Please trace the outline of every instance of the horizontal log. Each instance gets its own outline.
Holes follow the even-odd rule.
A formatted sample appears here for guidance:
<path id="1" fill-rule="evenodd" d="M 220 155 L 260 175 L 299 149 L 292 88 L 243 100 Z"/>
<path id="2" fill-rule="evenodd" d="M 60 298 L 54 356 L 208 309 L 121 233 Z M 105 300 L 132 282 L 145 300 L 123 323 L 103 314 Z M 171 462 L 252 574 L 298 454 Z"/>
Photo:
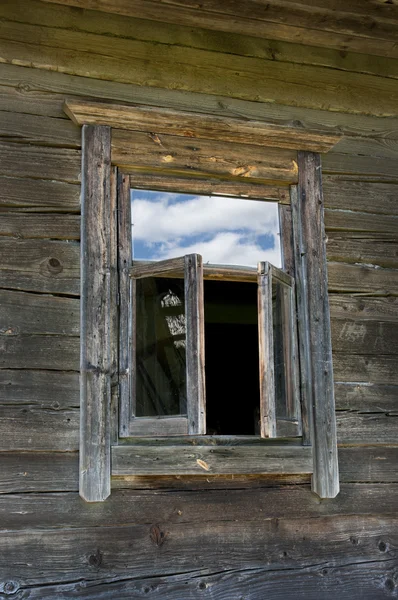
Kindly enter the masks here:
<path id="1" fill-rule="evenodd" d="M 351 383 L 335 383 L 335 394 L 336 410 L 342 410 L 359 411 L 362 413 L 383 413 L 398 414 L 398 387 L 394 386 L 369 384 Z"/>
<path id="2" fill-rule="evenodd" d="M 390 240 L 396 240 L 396 233 L 398 229 L 398 217 L 394 215 L 389 215 L 369 213 L 364 213 L 357 211 L 345 210 L 325 209 L 325 226 L 327 231 L 347 231 L 352 232 L 353 236 L 360 233 L 372 233 L 385 234 L 385 239 Z"/>
<path id="3" fill-rule="evenodd" d="M 246 57 L 203 50 L 99 35 L 55 27 L 45 27 L 45 41 L 42 36 L 44 23 L 39 26 L 3 20 L 2 37 L 5 41 L 2 46 L 1 59 L 8 63 L 17 61 L 21 66 L 35 64 L 42 68 L 54 70 L 56 66 L 65 73 L 134 84 L 177 89 L 230 96 L 243 99 L 271 102 L 317 109 L 327 106 L 332 110 L 382 116 L 396 116 L 397 95 L 395 82 L 390 79 L 366 74 L 352 73 L 315 66 L 280 63 L 262 58 Z M 105 45 L 108 53 L 102 53 Z"/>
<path id="4" fill-rule="evenodd" d="M 2 468 L 0 472 L 0 494 L 6 494 L 20 492 L 51 491 L 55 492 L 66 491 L 78 491 L 79 468 L 78 463 L 78 452 L 31 452 L 2 452 L 1 457 Z"/>
<path id="5" fill-rule="evenodd" d="M 300 486 L 279 486 L 274 488 L 246 490 L 180 491 L 158 491 L 155 495 L 152 491 L 129 490 L 114 490 L 105 505 L 82 503 L 77 493 L 9 494 L 0 500 L 0 522 L 8 523 L 6 528 L 16 530 L 26 528 L 32 529 L 67 528 L 73 524 L 74 528 L 135 525 L 151 523 L 154 513 L 160 523 L 176 524 L 213 523 L 218 525 L 227 521 L 239 521 L 252 522 L 285 517 L 303 519 L 352 514 L 354 507 L 356 515 L 393 515 L 396 511 L 395 495 L 398 491 L 398 484 L 345 484 L 335 502 L 320 502 L 316 496 L 310 493 L 308 484 Z M 36 510 L 35 504 L 41 505 L 40 511 Z"/>
<path id="6" fill-rule="evenodd" d="M 238 177 L 232 180 L 226 180 L 207 177 L 190 176 L 192 177 L 176 176 L 168 173 L 166 174 L 147 173 L 136 170 L 130 177 L 130 186 L 135 189 L 159 190 L 169 192 L 176 192 L 192 194 L 197 194 L 209 196 L 215 195 L 228 196 L 236 196 L 244 198 L 267 199 L 279 201 L 282 204 L 289 204 L 290 200 L 288 187 L 284 186 L 271 186 L 242 179 Z"/>
<path id="7" fill-rule="evenodd" d="M 368 444 L 381 445 L 396 444 L 398 435 L 398 414 L 392 415 L 382 413 L 370 414 L 355 413 L 346 411 L 337 411 L 336 414 L 337 439 L 339 444 Z"/>
<path id="8" fill-rule="evenodd" d="M 43 116 L 20 113 L 19 114 L 15 107 L 13 111 L 0 111 L 0 139 L 3 138 L 7 141 L 12 142 L 37 143 L 61 147 L 78 148 L 81 146 L 81 140 L 80 131 L 68 120 Z"/>
<path id="9" fill-rule="evenodd" d="M 112 446 L 112 475 L 190 475 L 208 473 L 222 474 L 285 473 L 299 474 L 312 472 L 312 456 L 310 447 L 300 446 L 268 446 L 259 444 L 251 446 L 236 446 L 232 447 L 222 446 L 197 446 L 193 447 L 145 445 L 141 447 L 135 445 L 131 446 Z"/>
<path id="10" fill-rule="evenodd" d="M 184 3 L 184 7 L 170 7 L 167 3 L 163 6 L 148 0 L 136 0 L 132 3 L 123 0 L 115 7 L 114 3 L 95 0 L 46 0 L 49 2 L 99 10 L 126 16 L 134 16 L 138 14 L 143 18 L 169 23 L 214 29 L 232 33 L 241 33 L 258 37 L 269 37 L 276 40 L 293 41 L 305 44 L 386 56 L 396 56 L 392 42 L 396 24 L 383 19 L 379 22 L 375 16 L 369 21 L 369 15 L 363 16 L 356 13 L 348 15 L 343 11 L 337 14 L 335 10 L 324 10 L 324 6 L 315 10 L 313 5 L 308 6 L 289 3 L 285 5 L 271 1 L 266 8 L 259 2 L 248 2 L 243 12 L 233 1 L 220 4 L 218 0 L 209 1 L 198 10 L 198 5 L 192 1 Z"/>
<path id="11" fill-rule="evenodd" d="M 357 447 L 340 447 L 338 451 L 339 453 L 340 482 L 390 482 L 398 482 L 398 473 L 396 467 L 398 456 L 398 445 L 389 447 L 371 446 L 367 447 L 363 446 Z"/>
<path id="12" fill-rule="evenodd" d="M 0 451 L 63 451 L 76 451 L 79 447 L 79 428 L 80 418 L 78 409 L 60 410 L 54 405 L 53 409 L 40 409 L 34 406 L 27 405 L 17 406 L 1 406 L 0 435 Z"/>
<path id="13" fill-rule="evenodd" d="M 380 574 L 385 579 L 396 565 L 396 550 L 398 531 L 397 518 L 359 515 L 321 517 L 310 519 L 263 519 L 256 521 L 225 521 L 218 523 L 175 523 L 158 521 L 155 513 L 150 523 L 117 527 L 95 527 L 73 528 L 73 518 L 67 529 L 51 529 L 16 531 L 4 531 L 1 542 L 2 568 L 8 580 L 17 580 L 16 588 L 32 587 L 55 581 L 59 584 L 80 581 L 97 590 L 101 583 L 111 581 L 128 573 L 134 573 L 133 581 L 140 584 L 127 597 L 143 593 L 140 578 L 150 577 L 155 587 L 147 589 L 161 591 L 156 584 L 156 578 L 174 573 L 177 556 L 179 573 L 184 575 L 177 579 L 187 581 L 187 572 L 207 578 L 213 573 L 219 573 L 235 574 L 241 570 L 252 573 L 253 568 L 262 570 L 262 578 L 266 580 L 273 572 L 288 569 L 290 589 L 292 584 L 292 570 L 300 566 L 300 570 L 316 565 L 318 579 L 322 573 L 322 589 L 336 578 L 335 571 L 342 567 L 361 565 L 361 571 L 369 572 L 372 564 L 381 562 L 383 567 L 371 586 L 372 596 L 366 593 L 360 597 L 380 599 Z M 361 589 L 361 578 L 355 578 L 355 590 Z M 246 593 L 250 586 L 249 579 L 243 583 Z M 187 587 L 184 583 L 185 594 L 178 597 L 187 598 Z M 192 594 L 199 592 L 196 581 Z M 259 588 L 253 597 L 262 597 Z"/>
<path id="14" fill-rule="evenodd" d="M 304 130 L 298 127 L 284 127 L 259 121 L 221 117 L 210 115 L 206 117 L 202 114 L 191 112 L 174 111 L 169 109 L 155 109 L 143 107 L 80 101 L 65 101 L 65 112 L 76 124 L 107 125 L 117 129 L 170 135 L 220 141 L 290 149 L 315 151 L 320 153 L 329 151 L 342 137 L 335 134 L 329 134 L 325 132 Z"/>
<path id="15" fill-rule="evenodd" d="M 329 292 L 353 292 L 364 293 L 375 296 L 380 295 L 398 295 L 398 270 L 381 268 L 365 265 L 353 265 L 335 262 L 328 262 L 328 278 Z"/>
<path id="16" fill-rule="evenodd" d="M 324 174 L 335 175 L 356 175 L 358 179 L 366 177 L 370 181 L 383 181 L 398 182 L 398 177 L 396 171 L 394 171 L 394 162 L 396 163 L 397 158 L 391 158 L 372 156 L 372 154 L 363 156 L 354 154 L 344 153 L 339 153 L 336 146 L 336 152 L 332 152 L 327 154 L 322 157 L 322 166 Z"/>
<path id="17" fill-rule="evenodd" d="M 364 182 L 358 181 L 346 181 L 341 177 L 329 175 L 323 176 L 323 186 L 325 207 L 335 209 L 343 209 L 355 211 L 393 215 L 398 216 L 398 184 Z"/>
<path id="18" fill-rule="evenodd" d="M 398 375 L 396 367 L 397 360 L 395 356 L 388 356 L 358 355 L 334 352 L 333 357 L 334 380 L 340 382 L 351 382 L 368 383 L 388 385 L 398 385 Z"/>
<path id="19" fill-rule="evenodd" d="M 34 212 L 72 212 L 76 213 L 80 211 L 80 185 L 76 185 L 62 182 L 27 178 L 6 177 L 0 177 L 1 194 L 0 199 L 0 206 L 3 211 L 9 209 L 13 211 Z M 23 177 L 25 169 L 20 170 L 20 175 Z"/>
<path id="20" fill-rule="evenodd" d="M 253 102 L 224 96 L 181 91 L 128 84 L 82 76 L 73 76 L 58 72 L 30 68 L 3 63 L 0 81 L 5 85 L 15 87 L 19 93 L 27 96 L 46 93 L 60 95 L 63 103 L 66 97 L 79 96 L 126 103 L 143 104 L 149 106 L 162 106 L 174 109 L 200 112 L 223 116 L 235 116 L 271 122 L 282 125 L 288 125 L 295 122 L 305 128 L 330 130 L 350 136 L 386 138 L 394 140 L 398 139 L 398 118 L 390 117 L 381 119 L 377 117 L 305 108 L 266 102 Z M 344 186 L 353 184 L 363 186 L 373 185 L 359 181 L 349 182 L 339 176 L 323 176 L 324 184 L 330 179 L 345 190 Z M 90 10 L 87 21 L 91 23 L 94 15 Z M 106 31 L 109 31 L 110 20 L 106 19 Z M 28 11 L 34 5 L 28 4 L 23 9 Z M 361 193 L 356 196 L 361 202 Z M 370 212 L 375 212 L 372 203 Z M 81 13 L 77 21 L 81 23 Z"/>
<path id="21" fill-rule="evenodd" d="M 23 335 L 6 332 L 0 338 L 0 349 L 2 353 L 0 357 L 0 368 L 13 369 L 35 369 L 64 370 L 73 370 L 78 371 L 80 362 L 80 346 L 79 339 L 75 337 L 51 335 Z"/>
<path id="22" fill-rule="evenodd" d="M 329 294 L 329 299 L 331 318 L 345 318 L 358 321 L 367 320 L 388 321 L 386 322 L 398 321 L 398 297 L 365 297 L 351 296 L 347 294 Z"/>
<path id="23" fill-rule="evenodd" d="M 362 354 L 369 355 L 398 355 L 398 323 L 394 322 L 378 321 L 359 321 L 340 319 L 332 319 L 331 325 L 332 335 L 332 346 L 334 352 L 341 352 L 350 353 L 358 355 Z"/>
<path id="24" fill-rule="evenodd" d="M 62 372 L 30 370 L 12 370 L 2 369 L 0 372 L 0 404 L 18 407 L 22 409 L 24 405 L 28 405 L 37 409 L 57 411 L 68 410 L 79 408 L 79 373 L 75 372 Z"/>
<path id="25" fill-rule="evenodd" d="M 80 329 L 80 303 L 78 299 L 26 293 L 7 290 L 0 290 L 0 304 L 2 308 L 0 315 L 0 335 L 16 335 L 25 334 L 69 336 L 78 336 Z"/>
<path id="26" fill-rule="evenodd" d="M 148 170 L 154 169 L 174 172 L 203 173 L 221 176 L 231 176 L 293 183 L 297 181 L 297 173 L 296 152 L 291 150 L 283 150 L 272 148 L 260 148 L 245 144 L 232 144 L 223 142 L 203 140 L 189 140 L 182 137 L 165 135 L 150 134 L 118 130 L 112 130 L 112 162 L 124 171 L 128 172 L 137 167 Z"/>
<path id="27" fill-rule="evenodd" d="M 79 279 L 80 267 L 80 246 L 77 242 L 54 241 L 20 240 L 0 238 L 0 252 L 2 259 L 0 266 L 0 287 L 38 292 L 64 294 L 78 296 L 80 292 L 80 283 Z"/>
<path id="28" fill-rule="evenodd" d="M 327 232 L 327 256 L 329 261 L 342 261 L 352 263 L 362 263 L 375 265 L 390 268 L 398 268 L 398 236 L 395 234 L 382 234 L 378 235 L 374 233 L 360 235 L 350 232 Z"/>
<path id="29" fill-rule="evenodd" d="M 0 175 L 4 175 L 8 177 L 21 177 L 22 173 L 25 177 L 63 181 L 70 183 L 78 183 L 81 166 L 80 151 L 73 149 L 26 145 L 19 143 L 12 143 L 0 142 Z"/>
<path id="30" fill-rule="evenodd" d="M 41 213 L 27 214 L 7 212 L 1 214 L 0 227 L 0 235 L 21 238 L 45 238 L 69 240 L 80 240 L 80 215 L 60 215 Z"/>

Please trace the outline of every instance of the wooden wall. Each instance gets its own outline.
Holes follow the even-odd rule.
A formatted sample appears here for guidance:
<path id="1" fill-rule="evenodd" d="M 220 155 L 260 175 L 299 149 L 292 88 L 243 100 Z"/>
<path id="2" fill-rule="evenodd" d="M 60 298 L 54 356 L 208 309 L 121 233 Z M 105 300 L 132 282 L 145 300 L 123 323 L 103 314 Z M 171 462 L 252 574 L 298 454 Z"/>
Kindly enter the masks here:
<path id="1" fill-rule="evenodd" d="M 133 598 L 248 600 L 303 598 L 310 600 L 349 599 L 374 600 L 398 597 L 398 366 L 398 242 L 398 108 L 397 63 L 390 59 L 312 47 L 153 22 L 42 3 L 34 0 L 0 3 L 0 345 L 0 461 L 0 556 L 0 598 L 33 599 L 82 598 L 86 599 Z M 294 121 L 343 131 L 347 136 L 323 162 L 337 416 L 342 493 L 334 500 L 322 501 L 310 493 L 309 481 L 297 478 L 139 479 L 114 480 L 111 498 L 103 504 L 87 505 L 78 497 L 79 361 L 79 256 L 80 130 L 62 113 L 63 100 L 76 97 L 111 99 L 202 111 L 223 115 L 249 115 L 285 124 Z"/>

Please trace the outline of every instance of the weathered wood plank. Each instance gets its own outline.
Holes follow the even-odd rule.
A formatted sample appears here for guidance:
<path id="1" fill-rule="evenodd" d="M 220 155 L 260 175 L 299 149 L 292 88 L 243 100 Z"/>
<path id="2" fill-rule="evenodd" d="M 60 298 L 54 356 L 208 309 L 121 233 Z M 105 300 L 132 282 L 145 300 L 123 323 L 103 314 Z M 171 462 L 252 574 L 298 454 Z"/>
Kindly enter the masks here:
<path id="1" fill-rule="evenodd" d="M 0 335 L 0 368 L 13 369 L 46 369 L 59 371 L 66 370 L 79 370 L 79 338 L 61 335 L 23 335 L 6 331 Z"/>
<path id="2" fill-rule="evenodd" d="M 79 476 L 77 452 L 39 452 L 2 452 L 1 457 L 2 468 L 0 472 L 0 494 L 8 494 L 17 492 L 58 491 L 69 491 L 78 492 L 78 482 Z"/>
<path id="3" fill-rule="evenodd" d="M 339 444 L 366 444 L 381 445 L 396 444 L 398 433 L 398 414 L 392 415 L 381 413 L 364 414 L 345 411 L 336 411 L 337 437 Z"/>
<path id="4" fill-rule="evenodd" d="M 80 153 L 78 150 L 62 148 L 50 148 L 42 146 L 25 145 L 20 143 L 0 142 L 0 174 L 9 177 L 21 177 L 21 165 L 23 165 L 23 176 L 35 178 L 42 180 L 47 179 L 67 182 L 70 183 L 79 183 L 80 163 Z"/>
<path id="5" fill-rule="evenodd" d="M 286 106 L 276 103 L 249 101 L 223 96 L 158 88 L 93 79 L 89 77 L 68 75 L 63 73 L 7 64 L 2 64 L 1 80 L 6 85 L 13 86 L 23 94 L 59 93 L 63 100 L 70 95 L 96 98 L 102 101 L 106 99 L 126 103 L 143 104 L 149 106 L 162 106 L 178 110 L 185 110 L 224 116 L 237 116 L 287 125 L 294 121 L 306 128 L 333 131 L 351 136 L 398 140 L 398 118 L 390 117 L 381 119 L 377 117 L 315 109 L 308 109 L 297 106 Z M 324 176 L 324 182 L 330 180 L 343 187 L 352 183 L 364 187 L 373 183 L 350 182 L 340 176 Z M 109 32 L 109 18 L 105 24 Z M 93 13 L 89 13 L 91 22 Z M 25 8 L 29 11 L 30 3 Z M 80 12 L 78 22 L 81 18 Z"/>
<path id="6" fill-rule="evenodd" d="M 116 267 L 112 263 L 111 243 L 113 222 L 110 209 L 111 183 L 111 132 L 109 127 L 84 126 L 82 132 L 82 214 L 81 269 L 81 330 L 80 363 L 81 379 L 80 394 L 81 402 L 80 459 L 80 494 L 86 500 L 91 502 L 104 500 L 110 495 L 110 372 L 112 367 L 111 347 L 112 325 L 110 313 L 112 309 L 111 284 L 112 269 Z"/>
<path id="7" fill-rule="evenodd" d="M 229 32 L 219 31 L 213 32 L 207 26 L 205 32 L 198 29 L 198 23 L 193 27 L 186 27 L 164 22 L 156 22 L 142 19 L 128 18 L 114 14 L 110 17 L 102 12 L 84 11 L 77 12 L 72 7 L 60 6 L 55 10 L 41 3 L 31 0 L 28 4 L 21 2 L 16 3 L 12 7 L 2 7 L 1 16 L 16 20 L 40 25 L 44 22 L 68 29 L 72 28 L 93 33 L 110 35 L 117 37 L 131 38 L 167 44 L 176 44 L 188 47 L 200 48 L 220 52 L 270 58 L 280 62 L 292 62 L 302 64 L 312 64 L 345 70 L 369 73 L 387 77 L 396 77 L 398 68 L 392 59 L 347 52 L 340 52 L 330 47 L 303 46 L 302 44 L 265 39 L 266 35 L 261 37 L 245 36 L 237 32 L 233 35 Z M 389 5 L 379 4 L 377 14 Z M 393 6 L 388 18 L 393 18 Z M 138 12 L 131 17 L 141 16 Z M 372 8 L 369 4 L 368 11 Z"/>
<path id="8" fill-rule="evenodd" d="M 103 79 L 136 84 L 224 95 L 244 99 L 304 106 L 308 108 L 319 108 L 327 106 L 332 110 L 383 116 L 396 116 L 397 91 L 394 80 L 365 74 L 349 73 L 335 69 L 289 63 L 276 63 L 272 60 L 240 56 L 191 48 L 145 42 L 52 27 L 46 27 L 44 44 L 42 26 L 23 24 L 12 21 L 3 21 L 1 58 L 5 63 L 15 62 L 27 66 L 34 64 L 41 68 L 54 70 L 56 66 L 65 73 Z M 108 53 L 102 53 L 105 46 Z M 152 59 L 148 65 L 148 55 Z"/>
<path id="9" fill-rule="evenodd" d="M 277 437 L 276 405 L 275 391 L 274 356 L 273 333 L 272 292 L 272 270 L 269 263 L 261 261 L 258 265 L 258 333 L 259 355 L 259 374 L 260 396 L 260 436 L 266 438 L 273 438 Z"/>
<path id="10" fill-rule="evenodd" d="M 398 385 L 398 375 L 396 366 L 397 362 L 396 356 L 390 356 L 358 355 L 335 352 L 333 355 L 333 364 L 335 380 L 341 382 L 349 382 L 370 383 L 388 385 Z"/>
<path id="11" fill-rule="evenodd" d="M 95 0 L 45 0 L 49 2 L 99 10 L 127 16 L 134 16 L 138 14 L 143 18 L 176 24 L 214 29 L 232 33 L 237 33 L 286 41 L 294 40 L 299 43 L 385 56 L 396 56 L 393 43 L 396 24 L 387 20 L 370 19 L 356 13 L 348 15 L 341 11 L 336 18 L 336 11 L 314 10 L 313 6 L 307 6 L 289 3 L 285 5 L 272 1 L 265 7 L 262 3 L 249 1 L 246 5 L 244 14 L 233 1 L 220 4 L 217 0 L 208 2 L 198 10 L 198 6 L 193 1 L 184 3 L 184 6 L 172 9 L 168 3 L 161 4 L 146 0 L 137 0 L 133 3 L 121 0 L 116 8 L 114 3 Z"/>
<path id="12" fill-rule="evenodd" d="M 193 177 L 176 176 L 169 174 L 144 173 L 136 170 L 130 178 L 130 187 L 137 189 L 143 189 L 169 191 L 174 192 L 198 194 L 208 196 L 216 195 L 238 197 L 252 199 L 265 199 L 277 201 L 284 205 L 289 202 L 288 188 L 280 186 L 271 186 L 249 181 L 242 181 L 239 177 L 232 181 L 208 177 Z"/>
<path id="13" fill-rule="evenodd" d="M 80 211 L 80 185 L 75 185 L 61 182 L 27 178 L 2 177 L 0 179 L 1 192 L 0 201 L 0 206 L 2 211 L 7 210 L 29 212 L 64 212 L 76 213 Z"/>
<path id="14" fill-rule="evenodd" d="M 323 173 L 331 175 L 340 175 L 347 174 L 356 175 L 357 179 L 366 178 L 370 181 L 393 182 L 397 183 L 398 179 L 396 171 L 394 171 L 394 164 L 396 164 L 396 158 L 379 157 L 365 154 L 364 156 L 353 154 L 338 153 L 337 151 L 325 155 L 322 161 Z"/>
<path id="15" fill-rule="evenodd" d="M 163 475 L 168 474 L 183 475 L 204 474 L 230 474 L 277 473 L 284 474 L 289 473 L 296 474 L 312 472 L 312 455 L 311 448 L 302 446 L 265 445 L 247 446 L 202 446 L 198 445 L 189 447 L 173 446 L 124 446 L 112 446 L 112 475 Z"/>
<path id="16" fill-rule="evenodd" d="M 10 370 L 2 369 L 0 372 L 0 403 L 9 406 L 17 406 L 23 409 L 23 405 L 28 405 L 38 409 L 67 410 L 79 408 L 79 374 L 74 372 L 62 372 L 30 370 Z"/>
<path id="17" fill-rule="evenodd" d="M 398 216 L 398 185 L 394 184 L 390 184 L 354 181 L 346 181 L 342 177 L 329 175 L 324 175 L 323 181 L 325 204 L 326 208 L 340 209 L 383 214 Z M 326 216 L 326 223 L 328 219 Z"/>
<path id="18" fill-rule="evenodd" d="M 369 213 L 364 213 L 357 211 L 345 210 L 325 209 L 325 226 L 328 231 L 350 231 L 354 233 L 380 233 L 391 234 L 385 237 L 391 239 L 397 236 L 398 226 L 398 217 L 394 215 L 389 215 Z M 348 200 L 346 206 L 349 206 Z"/>
<path id="19" fill-rule="evenodd" d="M 204 314 L 203 262 L 201 256 L 197 254 L 191 254 L 184 257 L 184 285 L 186 332 L 186 375 L 188 434 L 204 435 L 206 431 L 206 400 L 205 377 L 205 348 L 204 331 L 205 327 Z"/>
<path id="20" fill-rule="evenodd" d="M 329 292 L 363 293 L 374 296 L 383 295 L 390 296 L 398 294 L 398 269 L 392 269 L 380 268 L 375 266 L 361 265 L 355 265 L 333 262 L 328 262 Z"/>
<path id="21" fill-rule="evenodd" d="M 56 408 L 41 409 L 27 404 L 20 406 L 1 406 L 0 433 L 0 451 L 68 451 L 76 451 L 79 446 L 79 409 L 60 410 Z"/>
<path id="22" fill-rule="evenodd" d="M 0 138 L 4 138 L 7 142 L 18 142 L 44 144 L 54 146 L 74 148 L 80 148 L 81 144 L 79 130 L 68 120 L 46 116 L 18 113 L 16 108 L 12 111 L 0 111 Z"/>
<path id="23" fill-rule="evenodd" d="M 78 296 L 80 292 L 79 244 L 75 242 L 53 241 L 23 240 L 6 238 L 0 238 L 0 252 L 2 256 L 2 262 L 0 266 L 0 287 L 39 292 L 64 294 Z"/>
<path id="24" fill-rule="evenodd" d="M 284 150 L 273 148 L 261 148 L 245 144 L 231 144 L 223 142 L 203 140 L 189 140 L 182 137 L 165 135 L 150 134 L 118 130 L 112 130 L 112 162 L 118 166 L 123 172 L 129 173 L 135 169 L 148 170 L 154 169 L 167 172 L 208 174 L 227 177 L 229 176 L 259 179 L 289 183 L 297 181 L 297 173 L 296 152 L 289 150 Z"/>
<path id="25" fill-rule="evenodd" d="M 334 318 L 345 318 L 359 321 L 366 320 L 372 320 L 392 322 L 398 321 L 398 298 L 394 297 L 362 297 L 339 294 L 329 294 L 329 300 L 332 320 Z"/>
<path id="26" fill-rule="evenodd" d="M 362 413 L 398 413 L 398 387 L 394 386 L 369 384 L 351 383 L 335 383 L 336 410 L 344 410 L 359 411 Z"/>
<path id="27" fill-rule="evenodd" d="M 335 497 L 339 490 L 337 449 L 336 440 L 332 354 L 328 292 L 328 274 L 327 270 L 322 187 L 320 158 L 318 154 L 300 152 L 298 154 L 299 175 L 298 202 L 300 206 L 301 250 L 301 260 L 307 282 L 304 299 L 308 307 L 310 374 L 312 390 L 312 408 L 313 416 L 311 437 L 313 445 L 314 469 L 312 488 L 320 497 Z"/>
<path id="28" fill-rule="evenodd" d="M 12 335 L 29 334 L 78 336 L 80 328 L 79 319 L 79 300 L 77 299 L 25 293 L 16 291 L 0 290 L 0 304 L 2 308 L 0 315 L 0 335 Z"/>
<path id="29" fill-rule="evenodd" d="M 156 586 L 156 578 L 175 573 L 176 555 L 185 583 L 188 574 L 203 575 L 204 583 L 212 572 L 218 582 L 220 572 L 233 573 L 261 568 L 263 581 L 273 572 L 288 569 L 290 591 L 292 584 L 292 569 L 299 565 L 301 571 L 312 566 L 326 577 L 331 569 L 327 584 L 333 585 L 337 568 L 339 574 L 347 568 L 347 564 L 360 566 L 360 576 L 375 563 L 382 563 L 383 568 L 371 585 L 372 596 L 365 592 L 366 599 L 385 598 L 384 580 L 393 574 L 396 564 L 396 550 L 398 530 L 397 519 L 387 515 L 382 517 L 361 515 L 320 517 L 312 519 L 265 519 L 258 521 L 224 521 L 217 525 L 213 523 L 175 523 L 158 521 L 155 513 L 150 523 L 117 527 L 96 527 L 72 528 L 65 529 L 4 531 L 1 542 L 3 581 L 16 579 L 19 588 L 41 585 L 55 580 L 59 584 L 80 581 L 97 590 L 99 585 L 121 576 L 126 580 L 126 573 L 134 573 L 134 582 L 140 585 L 134 589 L 135 596 L 143 592 L 140 578 L 149 577 Z M 317 595 L 310 596 L 311 600 L 319 596 L 319 589 L 325 590 L 325 578 L 318 584 Z M 363 590 L 360 578 L 356 578 L 356 589 Z M 250 587 L 249 580 L 245 580 L 242 593 Z M 344 597 L 358 599 L 365 596 L 350 594 Z M 260 586 L 251 598 L 261 597 Z M 191 594 L 198 594 L 197 580 Z M 219 598 L 232 597 L 224 595 L 221 584 Z M 186 584 L 181 598 L 188 597 Z M 201 550 L 198 566 L 198 546 Z M 383 595 L 378 594 L 381 586 Z"/>
<path id="30" fill-rule="evenodd" d="M 289 127 L 284 127 L 259 121 L 255 121 L 209 115 L 198 114 L 191 112 L 174 111 L 169 109 L 156 109 L 133 106 L 80 101 L 65 101 L 65 113 L 77 124 L 108 125 L 117 129 L 172 135 L 193 138 L 222 141 L 232 143 L 249 143 L 253 145 L 302 150 L 311 150 L 321 152 L 328 152 L 342 137 L 335 134 L 329 134 L 325 132 L 304 130 L 295 126 Z"/>
<path id="31" fill-rule="evenodd" d="M 59 215 L 42 213 L 28 214 L 7 212 L 1 214 L 0 225 L 0 235 L 14 237 L 19 239 L 24 238 L 45 238 L 69 240 L 80 240 L 80 217 L 77 215 Z"/>
<path id="32" fill-rule="evenodd" d="M 356 481 L 369 482 L 398 482 L 398 471 L 396 467 L 398 458 L 398 446 L 386 447 L 343 447 L 339 448 L 339 454 L 340 476 L 341 482 L 352 482 Z"/>
<path id="33" fill-rule="evenodd" d="M 331 325 L 333 352 L 340 352 L 350 353 L 358 355 L 362 354 L 371 355 L 398 355 L 398 323 L 394 322 L 378 321 L 361 321 L 341 319 L 333 319 Z"/>
<path id="34" fill-rule="evenodd" d="M 328 261 L 342 261 L 350 263 L 355 263 L 370 264 L 388 268 L 398 268 L 398 234 L 383 234 L 371 233 L 357 234 L 350 232 L 328 232 L 327 249 Z"/>

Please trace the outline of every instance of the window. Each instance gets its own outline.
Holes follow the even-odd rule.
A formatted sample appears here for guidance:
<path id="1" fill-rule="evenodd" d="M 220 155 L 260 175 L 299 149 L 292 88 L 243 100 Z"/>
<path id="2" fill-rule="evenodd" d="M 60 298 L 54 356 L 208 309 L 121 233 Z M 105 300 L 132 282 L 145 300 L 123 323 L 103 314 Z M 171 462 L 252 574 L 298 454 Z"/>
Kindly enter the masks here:
<path id="1" fill-rule="evenodd" d="M 109 494 L 111 475 L 223 473 L 312 473 L 312 489 L 322 497 L 334 497 L 338 492 L 338 474 L 320 160 L 319 152 L 325 152 L 340 138 L 329 134 L 248 121 L 146 108 L 76 102 L 67 104 L 66 111 L 83 128 L 81 394 L 80 493 L 88 501 L 104 500 Z M 278 200 L 283 232 L 283 270 L 260 260 L 258 268 L 211 265 L 195 251 L 149 263 L 131 260 L 130 187 L 244 198 Z M 237 311 L 240 315 L 247 309 L 247 325 L 258 323 L 259 410 L 253 396 L 222 403 L 223 382 L 234 378 L 237 364 L 228 373 L 228 364 L 221 361 L 204 340 L 206 321 L 215 338 L 253 348 L 248 327 L 239 337 L 235 332 Z M 212 364 L 223 368 L 218 377 L 204 371 L 204 358 L 207 353 Z M 236 305 L 234 322 L 220 334 L 220 314 L 232 314 Z M 218 387 L 205 412 L 205 383 L 210 390 L 212 377 Z M 234 422 L 227 417 L 230 409 L 242 411 Z"/>

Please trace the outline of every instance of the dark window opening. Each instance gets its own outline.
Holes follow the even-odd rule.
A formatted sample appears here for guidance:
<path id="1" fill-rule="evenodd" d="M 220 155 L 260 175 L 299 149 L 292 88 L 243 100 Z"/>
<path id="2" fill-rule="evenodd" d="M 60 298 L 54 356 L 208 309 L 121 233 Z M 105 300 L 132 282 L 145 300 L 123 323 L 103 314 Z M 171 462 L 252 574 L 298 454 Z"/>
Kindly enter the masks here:
<path id="1" fill-rule="evenodd" d="M 206 400 L 207 412 L 207 435 L 259 435 L 259 408 L 260 404 L 259 381 L 258 319 L 257 306 L 257 283 L 214 281 L 206 280 L 204 284 Z"/>

